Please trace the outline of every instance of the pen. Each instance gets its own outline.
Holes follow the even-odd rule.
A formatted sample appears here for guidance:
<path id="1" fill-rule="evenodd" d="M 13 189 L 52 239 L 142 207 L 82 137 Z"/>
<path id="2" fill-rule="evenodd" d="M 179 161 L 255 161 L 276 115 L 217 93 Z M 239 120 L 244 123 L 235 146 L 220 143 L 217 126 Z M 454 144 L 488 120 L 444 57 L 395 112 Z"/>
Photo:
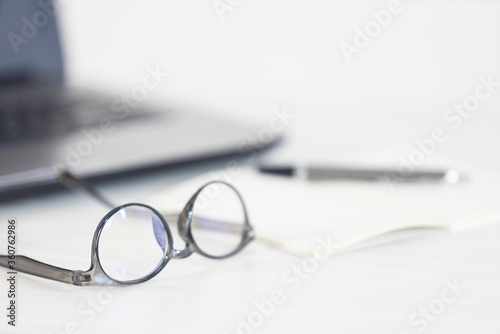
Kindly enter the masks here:
<path id="1" fill-rule="evenodd" d="M 411 182 L 444 182 L 450 184 L 454 184 L 458 182 L 463 178 L 460 173 L 454 170 L 418 170 L 411 172 L 402 173 L 394 169 L 367 169 L 357 168 L 335 167 L 319 167 L 310 166 L 304 167 L 288 165 L 261 165 L 258 170 L 262 173 L 302 178 L 312 180 L 326 180 L 339 179 L 350 180 L 373 181 Z"/>

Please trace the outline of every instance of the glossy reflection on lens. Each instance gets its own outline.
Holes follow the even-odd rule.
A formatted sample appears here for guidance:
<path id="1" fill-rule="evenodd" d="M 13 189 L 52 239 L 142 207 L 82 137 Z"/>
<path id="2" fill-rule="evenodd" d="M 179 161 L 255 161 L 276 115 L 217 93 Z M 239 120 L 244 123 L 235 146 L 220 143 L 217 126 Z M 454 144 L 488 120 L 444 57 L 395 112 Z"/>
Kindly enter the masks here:
<path id="1" fill-rule="evenodd" d="M 191 232 L 194 240 L 199 248 L 205 253 L 209 255 L 218 257 L 228 255 L 238 248 L 242 240 L 245 229 L 245 213 L 243 204 L 235 190 L 226 184 L 217 182 L 206 186 L 199 194 L 194 204 L 191 225 Z"/>
<path id="2" fill-rule="evenodd" d="M 153 272 L 158 266 L 166 255 L 169 246 L 168 243 L 167 233 L 159 217 L 152 211 L 145 207 L 137 205 L 132 205 L 121 209 L 108 219 L 101 233 L 98 246 L 99 259 L 102 267 L 106 274 L 112 278 L 119 281 L 128 281 L 142 278 Z"/>

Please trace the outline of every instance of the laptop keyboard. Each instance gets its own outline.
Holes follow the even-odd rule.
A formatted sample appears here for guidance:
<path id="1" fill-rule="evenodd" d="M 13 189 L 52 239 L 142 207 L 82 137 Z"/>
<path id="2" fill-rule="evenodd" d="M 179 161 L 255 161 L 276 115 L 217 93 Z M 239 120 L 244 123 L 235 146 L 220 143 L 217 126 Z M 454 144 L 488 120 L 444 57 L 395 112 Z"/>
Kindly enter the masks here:
<path id="1" fill-rule="evenodd" d="M 111 101 L 95 94 L 76 94 L 63 88 L 51 89 L 34 89 L 24 88 L 0 92 L 0 142 L 24 139 L 34 139 L 43 137 L 56 136 L 74 131 L 79 128 L 98 124 L 103 117 L 113 117 L 109 109 Z"/>

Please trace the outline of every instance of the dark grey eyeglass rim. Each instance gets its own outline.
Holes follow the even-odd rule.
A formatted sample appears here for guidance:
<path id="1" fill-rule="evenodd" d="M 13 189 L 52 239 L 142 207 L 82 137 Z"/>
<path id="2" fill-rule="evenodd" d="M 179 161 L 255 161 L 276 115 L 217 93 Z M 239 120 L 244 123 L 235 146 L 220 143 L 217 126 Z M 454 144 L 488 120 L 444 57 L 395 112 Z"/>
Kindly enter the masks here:
<path id="1" fill-rule="evenodd" d="M 156 276 L 166 265 L 173 256 L 173 240 L 170 228 L 164 217 L 154 208 L 145 204 L 139 203 L 127 203 L 113 209 L 105 215 L 96 228 L 94 235 L 92 244 L 91 267 L 87 272 L 82 273 L 82 276 L 90 275 L 90 278 L 100 272 L 107 276 L 110 280 L 121 285 L 131 285 L 144 282 Z M 148 274 L 138 279 L 122 281 L 111 277 L 103 268 L 99 255 L 99 241 L 102 232 L 110 218 L 114 216 L 118 211 L 129 207 L 140 207 L 148 209 L 159 218 L 163 226 L 163 228 L 167 238 L 168 246 L 160 263 Z"/>
<path id="2" fill-rule="evenodd" d="M 235 187 L 228 183 L 221 181 L 211 181 L 202 186 L 191 198 L 186 205 L 178 220 L 178 226 L 179 232 L 185 226 L 187 226 L 187 238 L 183 241 L 189 242 L 197 253 L 209 258 L 216 259 L 223 259 L 231 256 L 242 250 L 245 246 L 253 237 L 253 230 L 249 223 L 248 215 L 246 207 L 242 197 Z M 234 191 L 241 203 L 244 215 L 244 230 L 239 244 L 235 249 L 227 254 L 217 256 L 204 252 L 196 242 L 196 238 L 193 237 L 192 230 L 192 214 L 194 203 L 202 191 L 209 186 L 217 183 L 222 184 L 228 187 L 233 191 Z"/>
<path id="3" fill-rule="evenodd" d="M 92 240 L 91 259 L 91 266 L 87 271 L 77 270 L 70 270 L 50 265 L 22 255 L 15 255 L 15 265 L 13 270 L 57 281 L 80 286 L 113 285 L 126 286 L 146 282 L 158 274 L 167 264 L 170 259 L 183 259 L 195 252 L 212 259 L 223 259 L 231 256 L 242 250 L 248 243 L 254 239 L 254 231 L 249 222 L 245 204 L 239 192 L 229 183 L 222 181 L 211 181 L 201 187 L 190 199 L 179 216 L 178 222 L 179 234 L 186 244 L 183 250 L 174 249 L 171 231 L 165 218 L 155 209 L 145 204 L 139 203 L 129 203 L 115 207 L 104 216 L 97 226 Z M 162 260 L 152 272 L 145 276 L 134 280 L 122 281 L 114 279 L 103 270 L 99 257 L 98 246 L 102 231 L 109 219 L 120 210 L 131 206 L 139 206 L 151 210 L 162 222 L 168 241 L 168 247 Z M 199 248 L 192 235 L 191 228 L 191 220 L 193 208 L 196 199 L 204 188 L 215 183 L 219 183 L 229 186 L 237 195 L 241 202 L 244 211 L 245 225 L 240 244 L 230 253 L 220 256 L 214 256 L 206 253 Z M 62 171 L 60 179 L 64 185 L 70 185 L 84 191 L 109 206 L 110 202 L 101 195 L 88 183 L 75 177 L 66 171 Z M 0 255 L 0 266 L 10 268 L 11 258 L 7 255 Z"/>

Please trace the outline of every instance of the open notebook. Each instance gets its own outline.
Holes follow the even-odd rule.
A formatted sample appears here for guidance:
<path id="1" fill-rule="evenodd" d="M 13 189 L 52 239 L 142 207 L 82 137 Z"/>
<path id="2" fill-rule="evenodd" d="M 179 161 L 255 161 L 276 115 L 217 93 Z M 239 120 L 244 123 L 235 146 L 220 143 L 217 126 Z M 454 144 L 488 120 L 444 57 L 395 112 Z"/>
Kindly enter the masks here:
<path id="1" fill-rule="evenodd" d="M 400 231 L 416 232 L 425 229 L 453 230 L 477 226 L 485 223 L 500 222 L 500 182 L 486 175 L 456 185 L 434 184 L 370 183 L 351 181 L 311 181 L 261 174 L 249 167 L 232 174 L 229 179 L 213 177 L 216 175 L 230 174 L 214 172 L 192 179 L 151 195 L 145 202 L 166 213 L 179 212 L 193 193 L 204 183 L 214 180 L 228 181 L 240 191 L 246 203 L 251 223 L 255 228 L 257 239 L 294 253 L 307 256 L 313 256 L 313 249 L 318 243 L 318 238 L 327 238 L 335 244 L 336 249 L 341 250 L 365 243 L 378 237 Z"/>

